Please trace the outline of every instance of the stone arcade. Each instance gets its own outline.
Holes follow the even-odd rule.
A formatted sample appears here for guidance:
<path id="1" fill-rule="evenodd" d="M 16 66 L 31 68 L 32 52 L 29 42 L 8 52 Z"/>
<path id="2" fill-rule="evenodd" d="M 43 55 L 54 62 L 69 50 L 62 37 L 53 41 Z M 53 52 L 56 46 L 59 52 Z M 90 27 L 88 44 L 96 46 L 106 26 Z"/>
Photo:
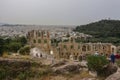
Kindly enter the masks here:
<path id="1" fill-rule="evenodd" d="M 71 59 L 76 60 L 80 59 L 81 56 L 88 54 L 94 54 L 96 51 L 100 53 L 98 54 L 106 55 L 110 55 L 112 53 L 116 53 L 116 51 L 117 51 L 115 46 L 110 43 L 79 43 L 75 42 L 74 38 L 71 37 L 68 42 L 62 42 L 58 43 L 58 45 L 59 46 L 55 47 L 51 45 L 51 40 L 49 31 L 41 30 L 33 30 L 29 32 L 28 32 L 27 36 L 29 44 L 30 45 L 32 46 L 30 47 L 35 47 L 39 48 L 42 52 L 44 52 L 48 54 L 50 54 L 51 49 L 52 50 L 54 54 L 55 59 L 56 58 L 60 58 Z"/>

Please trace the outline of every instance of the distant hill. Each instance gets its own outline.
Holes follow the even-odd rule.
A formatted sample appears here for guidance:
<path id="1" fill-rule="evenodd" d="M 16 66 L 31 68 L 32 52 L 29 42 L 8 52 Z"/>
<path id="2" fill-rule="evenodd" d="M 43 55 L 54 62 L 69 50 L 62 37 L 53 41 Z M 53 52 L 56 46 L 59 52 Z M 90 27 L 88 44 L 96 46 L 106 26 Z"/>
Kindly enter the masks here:
<path id="1" fill-rule="evenodd" d="M 96 22 L 85 25 L 78 26 L 73 30 L 76 31 L 85 33 L 90 34 L 98 38 L 101 37 L 116 37 L 120 38 L 120 21 L 118 20 L 103 20 Z"/>
<path id="2" fill-rule="evenodd" d="M 81 32 L 92 35 L 94 36 L 94 40 L 96 41 L 105 42 L 120 43 L 120 20 L 100 20 L 102 21 L 94 22 L 89 24 L 78 26 L 74 29 L 74 31 Z"/>

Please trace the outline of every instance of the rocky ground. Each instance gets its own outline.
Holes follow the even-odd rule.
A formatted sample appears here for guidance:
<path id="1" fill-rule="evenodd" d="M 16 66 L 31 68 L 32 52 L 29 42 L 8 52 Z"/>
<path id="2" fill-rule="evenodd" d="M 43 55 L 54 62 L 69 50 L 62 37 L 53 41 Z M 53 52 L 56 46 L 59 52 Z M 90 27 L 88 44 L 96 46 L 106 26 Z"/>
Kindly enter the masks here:
<path id="1" fill-rule="evenodd" d="M 107 78 L 105 79 L 108 80 L 120 80 L 120 68 L 118 68 L 117 72 L 111 75 Z"/>
<path id="2" fill-rule="evenodd" d="M 97 74 L 91 73 L 90 74 L 90 70 L 89 72 L 86 64 L 88 62 L 84 61 L 80 62 L 64 60 L 63 59 L 59 60 L 56 60 L 52 61 L 52 59 L 45 59 L 29 58 L 25 59 L 21 58 L 0 58 L 0 80 L 104 80 L 106 79 L 104 77 L 100 77 L 94 76 Z M 119 73 L 120 75 L 120 69 L 118 69 L 117 72 L 112 75 L 109 76 L 106 80 L 120 80 Z M 113 72 L 112 70 L 116 71 L 116 67 L 112 67 L 112 68 L 111 68 L 110 67 L 106 69 L 113 69 L 110 71 Z"/>

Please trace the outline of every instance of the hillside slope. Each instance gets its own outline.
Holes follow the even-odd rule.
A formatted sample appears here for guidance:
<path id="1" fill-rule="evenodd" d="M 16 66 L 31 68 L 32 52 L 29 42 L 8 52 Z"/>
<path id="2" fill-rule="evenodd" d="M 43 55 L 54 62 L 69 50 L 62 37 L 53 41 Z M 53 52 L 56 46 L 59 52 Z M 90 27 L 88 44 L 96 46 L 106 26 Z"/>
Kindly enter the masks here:
<path id="1" fill-rule="evenodd" d="M 98 42 L 98 41 L 101 42 L 110 42 L 115 44 L 119 44 L 120 42 L 120 21 L 118 20 L 100 20 L 102 21 L 94 22 L 89 24 L 78 26 L 73 30 L 79 32 L 80 32 L 92 35 L 94 36 L 94 39 L 92 41 L 95 42 L 93 41 Z M 90 41 L 92 40 L 88 40 Z"/>
<path id="2" fill-rule="evenodd" d="M 96 37 L 119 37 L 120 39 L 120 21 L 118 20 L 103 20 L 96 22 L 85 25 L 77 26 L 75 29 L 75 31 L 81 32 L 85 33 L 90 34 Z"/>

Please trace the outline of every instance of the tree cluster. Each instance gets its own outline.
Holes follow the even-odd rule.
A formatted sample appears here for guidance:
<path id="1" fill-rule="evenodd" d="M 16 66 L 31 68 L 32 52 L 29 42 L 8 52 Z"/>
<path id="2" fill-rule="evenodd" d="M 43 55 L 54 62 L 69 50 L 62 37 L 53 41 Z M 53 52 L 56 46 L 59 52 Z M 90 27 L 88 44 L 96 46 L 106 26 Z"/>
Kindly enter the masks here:
<path id="1" fill-rule="evenodd" d="M 2 55 L 4 51 L 5 52 L 12 52 L 16 53 L 20 48 L 26 45 L 27 41 L 28 40 L 24 37 L 8 38 L 4 38 L 0 37 L 0 55 Z"/>

